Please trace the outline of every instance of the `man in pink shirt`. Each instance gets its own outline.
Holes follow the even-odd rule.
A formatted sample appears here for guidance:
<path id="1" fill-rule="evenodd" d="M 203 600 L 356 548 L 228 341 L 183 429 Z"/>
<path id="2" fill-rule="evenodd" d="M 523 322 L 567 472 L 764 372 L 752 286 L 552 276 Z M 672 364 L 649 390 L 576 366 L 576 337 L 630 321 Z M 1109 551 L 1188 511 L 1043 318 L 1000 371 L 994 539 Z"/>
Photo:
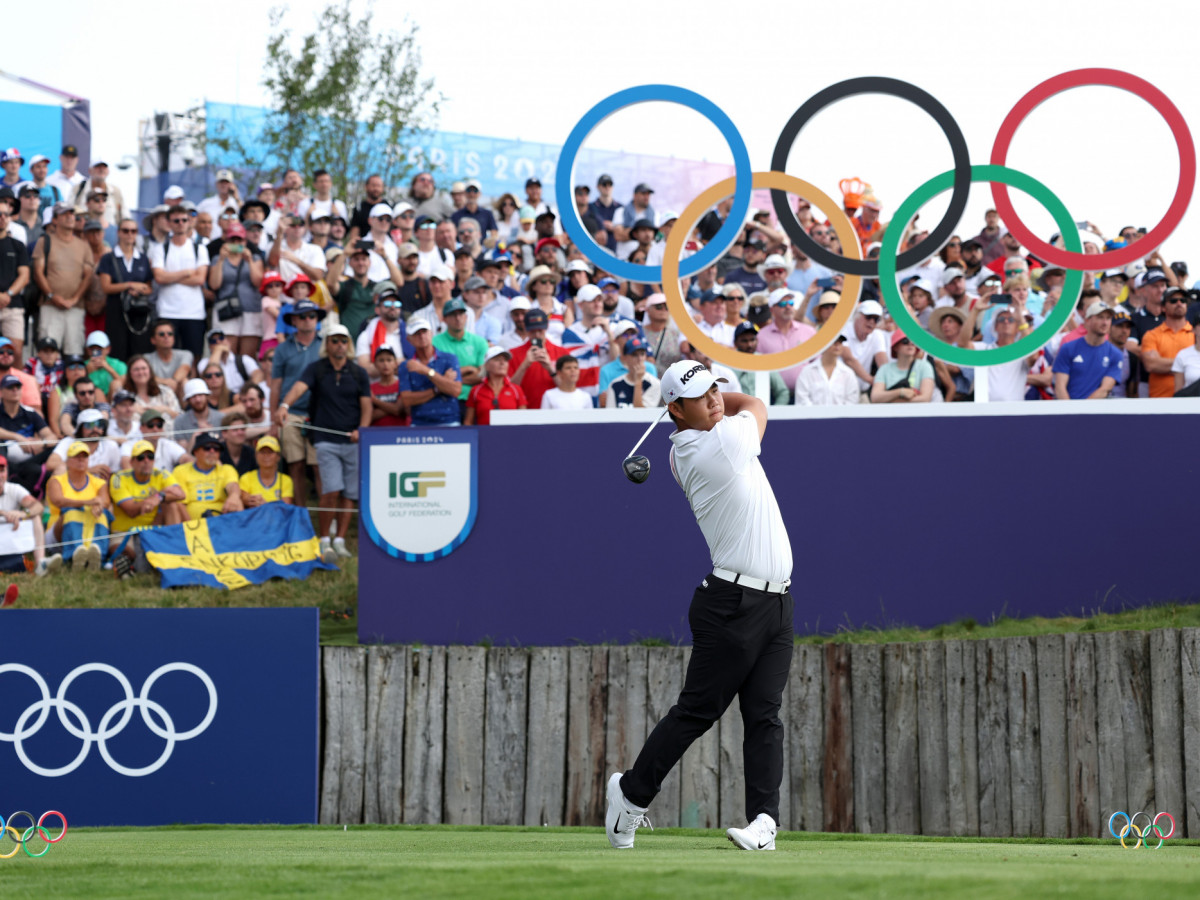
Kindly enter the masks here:
<path id="1" fill-rule="evenodd" d="M 794 321 L 795 307 L 795 293 L 787 287 L 774 290 L 769 296 L 768 302 L 772 321 L 760 330 L 758 336 L 758 354 L 773 354 L 793 348 L 817 333 L 813 327 Z M 798 374 L 805 364 L 801 363 L 779 371 L 789 391 L 793 391 Z"/>

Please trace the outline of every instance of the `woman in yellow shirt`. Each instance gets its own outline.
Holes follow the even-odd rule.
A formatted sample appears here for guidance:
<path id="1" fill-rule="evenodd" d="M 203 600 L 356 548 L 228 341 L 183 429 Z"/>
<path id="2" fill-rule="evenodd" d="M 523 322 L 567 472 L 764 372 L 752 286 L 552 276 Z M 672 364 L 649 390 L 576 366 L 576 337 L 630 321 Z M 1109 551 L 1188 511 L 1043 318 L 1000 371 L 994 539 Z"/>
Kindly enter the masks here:
<path id="1" fill-rule="evenodd" d="M 90 448 L 87 443 L 76 441 L 68 447 L 66 471 L 55 476 L 48 481 L 47 492 L 51 515 L 49 527 L 55 541 L 67 542 L 62 553 L 64 560 L 74 560 L 84 570 L 101 570 L 108 547 L 109 526 L 111 514 L 111 503 L 106 479 L 89 472 Z"/>
<path id="2" fill-rule="evenodd" d="M 260 438 L 256 445 L 256 455 L 257 469 L 243 474 L 239 480 L 244 505 L 248 510 L 272 502 L 294 503 L 293 482 L 289 475 L 278 472 L 280 445 L 276 438 L 268 435 Z"/>

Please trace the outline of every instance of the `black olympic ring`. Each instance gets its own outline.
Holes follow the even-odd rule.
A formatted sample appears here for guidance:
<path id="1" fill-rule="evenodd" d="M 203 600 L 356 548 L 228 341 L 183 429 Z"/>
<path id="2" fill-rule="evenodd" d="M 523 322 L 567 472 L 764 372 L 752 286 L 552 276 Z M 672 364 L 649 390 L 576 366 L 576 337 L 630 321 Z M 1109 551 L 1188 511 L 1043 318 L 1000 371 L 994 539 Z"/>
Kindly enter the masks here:
<path id="1" fill-rule="evenodd" d="M 895 96 L 915 104 L 932 117 L 942 130 L 951 147 L 954 162 L 952 191 L 946 214 L 925 240 L 896 258 L 896 268 L 903 269 L 917 265 L 942 246 L 958 226 L 967 205 L 972 179 L 969 151 L 963 133 L 949 112 L 936 98 L 911 83 L 885 77 L 869 76 L 846 80 L 823 89 L 800 106 L 784 126 L 774 151 L 771 166 L 774 171 L 785 172 L 790 150 L 803 127 L 822 109 L 839 100 L 859 94 L 874 93 Z M 878 260 L 856 260 L 838 255 L 821 246 L 803 229 L 788 204 L 787 195 L 783 190 L 771 189 L 771 195 L 776 215 L 789 238 L 815 262 L 841 273 L 878 278 Z"/>

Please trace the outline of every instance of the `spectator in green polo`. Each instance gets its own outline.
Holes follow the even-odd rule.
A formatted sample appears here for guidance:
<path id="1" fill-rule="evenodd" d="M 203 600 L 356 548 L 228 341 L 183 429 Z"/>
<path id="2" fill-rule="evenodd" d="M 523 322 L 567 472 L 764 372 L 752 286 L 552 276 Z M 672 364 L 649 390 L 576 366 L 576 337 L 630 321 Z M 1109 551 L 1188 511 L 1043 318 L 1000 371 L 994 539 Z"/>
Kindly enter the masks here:
<path id="1" fill-rule="evenodd" d="M 349 255 L 349 273 L 344 273 L 340 263 L 344 256 L 331 263 L 327 284 L 331 279 L 336 283 L 330 286 L 334 295 L 340 320 L 354 338 L 360 333 L 364 324 L 375 315 L 375 302 L 374 295 L 381 285 L 392 283 L 386 282 L 375 283 L 369 280 L 370 257 L 369 242 L 359 241 Z"/>
<path id="2" fill-rule="evenodd" d="M 106 397 L 112 397 L 114 392 L 121 389 L 127 370 L 125 363 L 110 356 L 110 340 L 103 331 L 93 331 L 86 337 L 87 372 L 92 381 Z"/>
<path id="3" fill-rule="evenodd" d="M 433 337 L 433 346 L 439 351 L 453 354 L 457 357 L 461 371 L 462 390 L 459 396 L 460 402 L 465 402 L 473 386 L 480 383 L 484 377 L 482 369 L 488 348 L 487 340 L 479 335 L 466 331 L 467 321 L 467 306 L 460 296 L 449 300 L 445 303 L 442 314 L 447 330 Z"/>

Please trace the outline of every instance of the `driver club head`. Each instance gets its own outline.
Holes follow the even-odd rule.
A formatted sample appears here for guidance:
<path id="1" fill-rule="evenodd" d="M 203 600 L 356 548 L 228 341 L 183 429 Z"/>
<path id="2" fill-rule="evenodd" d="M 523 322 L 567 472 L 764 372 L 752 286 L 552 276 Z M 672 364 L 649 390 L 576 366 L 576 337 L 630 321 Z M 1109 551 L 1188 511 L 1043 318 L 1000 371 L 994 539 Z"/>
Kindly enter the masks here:
<path id="1" fill-rule="evenodd" d="M 632 482 L 639 484 L 645 482 L 648 477 L 650 470 L 650 463 L 647 457 L 640 455 L 627 457 L 623 462 L 623 470 L 627 478 Z"/>

